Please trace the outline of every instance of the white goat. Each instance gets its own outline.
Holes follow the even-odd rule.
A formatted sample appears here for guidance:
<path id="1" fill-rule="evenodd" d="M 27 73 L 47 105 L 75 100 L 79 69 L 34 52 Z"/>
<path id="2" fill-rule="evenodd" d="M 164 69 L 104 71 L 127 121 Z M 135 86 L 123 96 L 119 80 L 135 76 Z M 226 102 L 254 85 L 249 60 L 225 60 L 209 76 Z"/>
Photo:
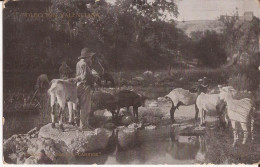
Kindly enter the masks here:
<path id="1" fill-rule="evenodd" d="M 195 119 L 197 119 L 198 115 L 198 111 L 199 111 L 196 104 L 195 103 L 198 96 L 198 93 L 192 93 L 187 90 L 181 88 L 177 88 L 173 90 L 170 93 L 164 97 L 169 98 L 170 98 L 172 103 L 172 108 L 171 106 L 170 113 L 172 122 L 175 122 L 174 117 L 174 113 L 177 108 L 181 105 L 189 106 L 190 105 L 195 104 L 195 111 L 196 109 Z"/>
<path id="2" fill-rule="evenodd" d="M 68 101 L 69 115 L 69 122 L 72 122 L 72 115 L 75 114 L 76 107 L 77 101 L 77 85 L 69 80 L 55 79 L 51 81 L 51 86 L 49 90 L 48 91 L 51 97 L 51 110 L 52 128 L 56 127 L 55 126 L 54 119 L 54 106 L 56 99 L 60 107 L 58 116 L 59 118 L 59 125 L 62 131 L 64 131 L 63 125 L 62 122 L 62 112 L 63 112 L 65 108 L 65 105 Z"/>
<path id="3" fill-rule="evenodd" d="M 242 129 L 244 134 L 242 144 L 245 144 L 247 140 L 248 136 L 248 129 L 251 125 L 251 136 L 252 140 L 254 140 L 253 131 L 254 118 L 253 117 L 254 108 L 252 100 L 248 98 L 244 98 L 239 100 L 235 100 L 233 97 L 237 92 L 233 87 L 229 86 L 230 87 L 220 88 L 220 93 L 219 97 L 227 103 L 227 114 L 231 122 L 232 128 L 233 128 L 234 140 L 233 145 L 234 147 L 237 143 L 238 139 L 238 132 L 236 126 L 236 122 L 240 123 Z"/>
<path id="4" fill-rule="evenodd" d="M 202 92 L 197 98 L 196 104 L 199 110 L 200 116 L 200 124 L 201 126 L 205 126 L 205 122 L 206 112 L 216 112 L 219 117 L 220 123 L 223 125 L 222 113 L 223 108 L 225 105 L 223 104 L 224 102 L 220 100 L 219 95 L 220 94 L 206 94 Z"/>

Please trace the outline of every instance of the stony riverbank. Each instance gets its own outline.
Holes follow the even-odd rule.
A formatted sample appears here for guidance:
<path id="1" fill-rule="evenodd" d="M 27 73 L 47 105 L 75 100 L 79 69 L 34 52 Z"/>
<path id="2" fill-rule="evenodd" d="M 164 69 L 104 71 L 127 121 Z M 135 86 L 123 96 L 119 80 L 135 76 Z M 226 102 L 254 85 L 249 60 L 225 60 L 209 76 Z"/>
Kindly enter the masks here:
<path id="1" fill-rule="evenodd" d="M 169 110 L 172 105 L 166 101 L 159 100 L 149 101 L 145 107 L 139 107 L 139 123 L 133 123 L 132 115 L 125 111 L 121 111 L 121 118 L 120 125 L 116 126 L 111 122 L 111 114 L 107 111 L 97 111 L 93 119 L 97 123 L 95 131 L 79 131 L 78 128 L 70 125 L 64 124 L 65 132 L 61 132 L 58 128 L 52 129 L 50 123 L 38 128 L 34 128 L 27 133 L 14 135 L 6 140 L 4 140 L 3 149 L 4 159 L 6 163 L 15 164 L 75 164 L 79 163 L 86 164 L 102 164 L 106 163 L 110 164 L 123 163 L 160 163 L 164 162 L 181 163 L 239 163 L 246 162 L 251 163 L 256 162 L 259 156 L 259 150 L 252 147 L 258 144 L 250 144 L 233 148 L 230 147 L 233 140 L 231 131 L 220 129 L 216 116 L 206 116 L 207 128 L 199 128 L 199 121 L 194 120 L 195 111 L 193 106 L 184 106 L 177 109 L 175 115 L 177 123 L 172 124 L 170 120 Z M 251 149 L 252 153 L 245 156 L 243 150 Z M 148 156 L 145 161 L 141 158 L 144 154 Z M 156 155 L 156 150 L 160 151 L 162 155 Z M 147 153 L 147 149 L 152 150 Z M 158 146 L 152 143 L 160 144 Z M 129 158 L 133 160 L 125 160 Z M 130 151 L 134 151 L 134 154 Z"/>

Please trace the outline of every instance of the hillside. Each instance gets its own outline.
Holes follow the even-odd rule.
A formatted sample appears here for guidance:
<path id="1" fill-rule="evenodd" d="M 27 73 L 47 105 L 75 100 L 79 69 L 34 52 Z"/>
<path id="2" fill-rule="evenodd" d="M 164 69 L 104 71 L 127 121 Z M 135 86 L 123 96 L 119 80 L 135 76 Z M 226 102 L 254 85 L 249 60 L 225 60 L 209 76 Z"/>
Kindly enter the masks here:
<path id="1" fill-rule="evenodd" d="M 177 22 L 177 27 L 181 29 L 189 36 L 190 36 L 190 33 L 196 31 L 200 31 L 213 30 L 219 33 L 220 33 L 223 27 L 223 23 L 217 20 L 197 20 L 195 21 L 189 21 L 181 22 Z"/>

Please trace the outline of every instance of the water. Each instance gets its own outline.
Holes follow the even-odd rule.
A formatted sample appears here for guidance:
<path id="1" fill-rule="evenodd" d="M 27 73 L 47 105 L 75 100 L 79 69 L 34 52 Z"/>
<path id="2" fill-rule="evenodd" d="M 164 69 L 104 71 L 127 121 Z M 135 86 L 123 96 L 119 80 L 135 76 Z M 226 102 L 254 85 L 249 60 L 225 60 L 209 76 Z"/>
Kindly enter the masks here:
<path id="1" fill-rule="evenodd" d="M 152 130 L 142 129 L 137 131 L 134 135 L 126 136 L 125 135 L 122 130 L 120 130 L 114 134 L 109 143 L 107 149 L 97 152 L 99 156 L 91 156 L 77 157 L 76 160 L 68 163 L 75 164 L 94 164 L 92 163 L 101 164 L 189 164 L 194 163 L 196 159 L 200 156 L 205 154 L 206 150 L 201 147 L 202 143 L 205 145 L 205 140 L 202 136 L 188 135 L 182 136 L 175 133 L 174 129 L 170 126 L 165 126 Z M 6 118 L 4 128 L 4 137 L 5 139 L 9 137 L 14 134 L 18 134 L 27 133 L 31 129 L 37 126 L 40 126 L 49 122 L 42 119 L 42 114 L 37 115 L 17 115 Z"/>
<path id="2" fill-rule="evenodd" d="M 93 157 L 78 157 L 74 163 L 79 164 L 94 164 L 92 163 L 101 164 L 188 164 L 195 163 L 197 158 L 199 160 L 204 160 L 206 154 L 205 139 L 203 136 L 194 136 L 185 135 L 187 136 L 176 135 L 173 128 L 169 126 L 165 126 L 158 129 L 152 130 L 138 130 L 134 138 L 131 138 L 130 146 L 126 147 L 122 140 L 117 136 L 114 141 L 109 143 L 108 151 L 102 152 L 97 156 Z"/>
<path id="3" fill-rule="evenodd" d="M 242 146 L 241 144 L 235 148 L 231 147 L 233 140 L 233 135 L 231 130 L 217 130 L 215 123 L 213 127 L 209 123 L 206 135 L 197 135 L 199 134 L 186 131 L 180 131 L 170 125 L 158 127 L 154 130 L 142 129 L 138 130 L 134 135 L 128 135 L 123 133 L 122 129 L 117 132 L 115 131 L 106 149 L 95 152 L 98 156 L 89 156 L 77 157 L 75 161 L 69 161 L 68 164 L 192 164 L 202 162 L 221 163 L 219 164 L 228 163 L 254 163 L 258 162 L 260 157 L 259 142 L 260 140 L 258 124 L 256 126 L 255 143 Z M 49 117 L 50 117 L 49 113 L 43 114 L 44 112 L 37 115 L 15 115 L 5 118 L 4 131 L 4 137 L 5 139 L 14 134 L 19 134 L 26 133 L 33 128 L 37 126 L 39 127 L 50 122 Z M 191 121 L 187 123 L 192 125 Z M 242 136 L 240 136 L 240 140 L 242 140 Z"/>

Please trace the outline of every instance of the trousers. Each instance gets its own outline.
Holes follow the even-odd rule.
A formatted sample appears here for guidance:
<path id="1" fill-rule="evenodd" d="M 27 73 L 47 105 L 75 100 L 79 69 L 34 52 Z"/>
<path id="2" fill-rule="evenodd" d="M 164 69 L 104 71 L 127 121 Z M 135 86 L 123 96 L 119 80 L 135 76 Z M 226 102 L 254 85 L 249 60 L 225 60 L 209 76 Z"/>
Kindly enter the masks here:
<path id="1" fill-rule="evenodd" d="M 90 126 L 89 123 L 89 118 L 91 111 L 91 88 L 83 83 L 78 83 L 77 86 L 77 93 L 79 101 L 80 124 L 80 128 L 86 128 Z"/>

